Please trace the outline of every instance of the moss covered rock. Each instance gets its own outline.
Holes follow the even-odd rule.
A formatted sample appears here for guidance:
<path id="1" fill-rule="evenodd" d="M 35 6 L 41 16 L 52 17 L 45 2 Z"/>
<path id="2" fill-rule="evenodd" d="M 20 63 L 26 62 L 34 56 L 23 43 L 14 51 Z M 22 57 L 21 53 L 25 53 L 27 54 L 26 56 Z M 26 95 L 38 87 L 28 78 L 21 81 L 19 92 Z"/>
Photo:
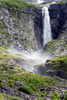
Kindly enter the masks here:
<path id="1" fill-rule="evenodd" d="M 58 57 L 54 59 L 47 61 L 44 66 L 45 66 L 44 70 L 45 72 L 43 73 L 47 73 L 45 74 L 53 76 L 58 76 L 62 78 L 67 79 L 67 56 L 62 56 L 64 57 Z"/>
<path id="2" fill-rule="evenodd" d="M 62 34 L 60 35 L 59 35 L 58 39 L 53 40 L 47 43 L 45 47 L 44 46 L 44 51 L 52 53 L 50 54 L 55 57 L 60 56 L 64 56 L 65 55 L 66 57 L 67 53 L 67 32 L 66 32 Z"/>

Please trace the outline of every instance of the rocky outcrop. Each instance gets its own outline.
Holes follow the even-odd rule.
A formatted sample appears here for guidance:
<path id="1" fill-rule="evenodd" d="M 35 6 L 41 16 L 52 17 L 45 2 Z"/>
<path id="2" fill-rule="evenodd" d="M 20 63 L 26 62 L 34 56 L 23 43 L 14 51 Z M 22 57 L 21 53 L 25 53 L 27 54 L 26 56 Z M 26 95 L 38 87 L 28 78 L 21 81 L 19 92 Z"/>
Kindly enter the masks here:
<path id="1" fill-rule="evenodd" d="M 0 45 L 4 45 L 9 47 L 13 47 L 19 49 L 17 48 L 24 49 L 28 49 L 26 50 L 31 49 L 37 50 L 36 49 L 40 47 L 41 47 L 42 43 L 42 38 L 41 40 L 42 32 L 42 20 L 41 22 L 42 18 L 41 9 L 31 5 L 29 6 L 28 4 L 28 6 L 19 10 L 19 12 L 17 12 L 17 10 L 15 15 L 13 11 L 11 13 L 10 6 L 8 8 L 8 6 L 5 8 L 2 7 L 0 10 L 0 25 L 1 23 L 0 30 Z M 1 4 L 2 6 L 2 3 Z"/>
<path id="2" fill-rule="evenodd" d="M 46 63 L 38 67 L 38 71 L 39 71 L 41 75 L 46 75 L 57 76 L 64 79 L 67 79 L 67 56 L 62 56 L 64 57 L 58 57 L 54 59 L 46 61 Z"/>
<path id="3" fill-rule="evenodd" d="M 65 55 L 66 57 L 67 53 L 67 32 L 64 33 L 60 35 L 59 35 L 58 39 L 52 40 L 52 41 L 47 43 L 44 49 L 46 50 L 44 51 L 50 52 L 52 57 L 54 57 L 52 56 L 56 57 L 60 56 L 58 57 L 63 56 Z"/>
<path id="4" fill-rule="evenodd" d="M 51 22 L 52 35 L 55 40 L 59 35 L 60 34 L 65 32 L 63 31 L 67 32 L 67 3 L 63 3 L 65 4 L 62 3 L 60 4 L 54 4 L 50 6 L 49 10 Z"/>

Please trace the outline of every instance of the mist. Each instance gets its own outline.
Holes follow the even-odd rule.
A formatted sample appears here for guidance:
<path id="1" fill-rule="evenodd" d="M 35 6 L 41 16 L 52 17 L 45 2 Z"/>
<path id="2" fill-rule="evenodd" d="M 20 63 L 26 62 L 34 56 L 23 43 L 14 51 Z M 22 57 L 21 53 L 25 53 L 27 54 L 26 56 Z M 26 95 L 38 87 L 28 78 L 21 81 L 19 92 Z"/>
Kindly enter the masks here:
<path id="1" fill-rule="evenodd" d="M 45 53 L 44 54 L 42 49 L 37 51 L 31 51 L 29 52 L 24 50 L 20 51 L 15 49 L 8 49 L 9 54 L 12 54 L 10 55 L 20 57 L 24 63 L 22 65 L 23 68 L 28 71 L 35 72 L 36 70 L 36 66 L 43 64 L 48 60 L 51 59 L 50 54 Z M 24 60 L 25 61 L 23 61 L 23 60 Z"/>

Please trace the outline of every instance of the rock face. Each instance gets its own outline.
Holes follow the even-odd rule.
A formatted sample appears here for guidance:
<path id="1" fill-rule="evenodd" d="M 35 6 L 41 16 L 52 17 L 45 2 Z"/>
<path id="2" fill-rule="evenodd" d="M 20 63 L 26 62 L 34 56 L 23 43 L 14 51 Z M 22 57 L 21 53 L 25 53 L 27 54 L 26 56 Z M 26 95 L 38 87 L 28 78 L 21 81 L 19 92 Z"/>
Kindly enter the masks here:
<path id="1" fill-rule="evenodd" d="M 50 6 L 49 10 L 51 22 L 52 35 L 55 40 L 59 35 L 60 34 L 65 32 L 63 31 L 67 32 L 67 3 L 63 4 L 54 4 Z"/>
<path id="2" fill-rule="evenodd" d="M 43 41 L 42 36 L 43 32 L 42 19 L 42 12 L 41 8 L 33 6 L 29 5 L 31 6 L 28 6 L 19 10 L 17 13 L 17 10 L 15 15 L 14 13 L 16 12 L 11 11 L 13 12 L 10 11 L 10 7 L 3 8 L 3 6 L 0 10 L 0 25 L 1 23 L 0 30 L 0 45 L 3 45 L 15 48 L 30 50 L 33 49 L 35 50 L 42 47 Z M 67 32 L 67 9 L 66 11 L 67 7 L 67 4 L 53 4 L 55 5 L 51 5 L 49 9 L 50 16 L 51 22 L 52 35 L 54 39 L 58 37 L 60 33 L 62 33 Z M 2 6 L 2 3 L 1 4 Z"/>
<path id="3" fill-rule="evenodd" d="M 22 8 L 19 12 L 19 14 L 17 11 L 15 15 L 14 13 L 10 11 L 9 7 L 5 8 L 1 8 L 0 11 L 0 25 L 1 23 L 0 30 L 0 45 L 3 45 L 16 48 L 27 49 L 35 49 L 35 50 L 39 47 L 41 47 L 42 43 L 41 37 L 42 35 L 42 20 L 41 22 L 42 18 L 41 9 L 33 6 L 29 6 L 26 8 Z"/>
<path id="4" fill-rule="evenodd" d="M 67 9 L 66 11 L 67 7 L 67 3 L 63 4 L 54 4 L 50 6 L 49 10 L 51 22 L 51 26 L 52 34 L 53 39 L 56 39 L 52 41 L 47 43 L 45 47 L 45 50 L 51 53 L 52 57 L 54 54 L 54 57 L 59 56 L 64 56 L 65 55 L 66 57 L 67 53 Z"/>
<path id="5" fill-rule="evenodd" d="M 58 57 L 62 56 L 66 56 L 67 54 L 67 32 L 66 32 L 62 34 L 61 34 L 58 39 L 53 40 L 50 42 L 46 44 L 45 49 L 46 51 L 51 53 L 52 57 L 54 57 L 52 56 L 56 57 L 60 56 Z"/>
<path id="6" fill-rule="evenodd" d="M 40 66 L 39 67 L 40 70 L 39 70 L 43 76 L 44 73 L 46 75 L 57 76 L 64 79 L 67 79 L 67 56 L 62 56 L 64 57 L 58 57 L 54 59 L 47 61 L 46 62 L 46 63 Z M 43 70 L 42 71 L 42 69 L 43 69 Z"/>

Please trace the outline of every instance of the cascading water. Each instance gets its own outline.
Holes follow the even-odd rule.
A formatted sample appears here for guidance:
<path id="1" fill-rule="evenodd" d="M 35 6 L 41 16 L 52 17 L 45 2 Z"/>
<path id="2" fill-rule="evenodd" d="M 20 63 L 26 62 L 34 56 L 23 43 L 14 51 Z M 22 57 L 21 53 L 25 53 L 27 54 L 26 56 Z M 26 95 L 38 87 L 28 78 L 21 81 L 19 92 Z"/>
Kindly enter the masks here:
<path id="1" fill-rule="evenodd" d="M 51 31 L 50 18 L 49 14 L 48 7 L 43 7 L 42 10 L 43 22 L 43 47 L 44 47 L 46 43 L 52 40 Z"/>

